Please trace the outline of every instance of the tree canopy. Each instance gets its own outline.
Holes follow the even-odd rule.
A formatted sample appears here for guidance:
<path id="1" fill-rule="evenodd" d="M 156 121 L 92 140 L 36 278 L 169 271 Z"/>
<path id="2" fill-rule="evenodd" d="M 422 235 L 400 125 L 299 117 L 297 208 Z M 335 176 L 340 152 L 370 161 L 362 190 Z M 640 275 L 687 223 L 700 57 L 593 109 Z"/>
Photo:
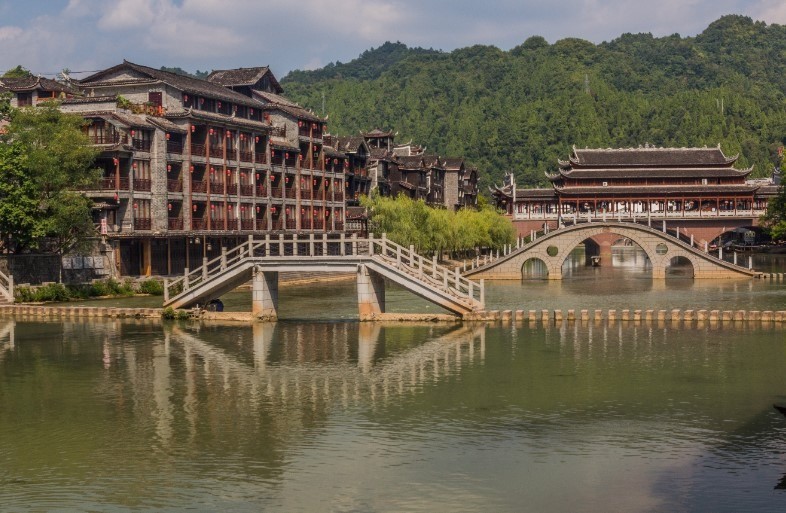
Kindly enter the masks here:
<path id="1" fill-rule="evenodd" d="M 4 251 L 17 252 L 43 247 L 62 254 L 73 249 L 85 249 L 95 235 L 95 230 L 91 217 L 91 201 L 73 190 L 94 183 L 98 172 L 91 167 L 97 155 L 82 129 L 85 120 L 79 116 L 62 113 L 55 102 L 41 104 L 35 108 L 12 109 L 0 98 L 0 112 L 9 122 L 4 133 L 0 135 L 0 242 Z"/>
<path id="2" fill-rule="evenodd" d="M 361 204 L 369 209 L 369 231 L 377 234 L 386 233 L 387 237 L 397 243 L 406 246 L 414 246 L 416 251 L 427 253 L 438 253 L 446 251 L 454 254 L 471 252 L 478 248 L 500 249 L 514 241 L 515 231 L 510 220 L 489 206 L 479 210 L 463 209 L 456 211 L 429 207 L 423 200 L 414 200 L 402 195 L 395 198 L 384 197 L 372 193 L 371 197 L 362 197 Z"/>
<path id="3" fill-rule="evenodd" d="M 572 147 L 635 147 L 646 143 L 672 147 L 721 145 L 726 155 L 740 154 L 739 166 L 755 166 L 753 176 L 768 176 L 776 162 L 777 148 L 786 142 L 786 26 L 769 25 L 741 16 L 724 16 L 695 37 L 668 36 L 655 39 L 651 34 L 625 34 L 612 41 L 596 44 L 571 37 L 552 44 L 536 35 L 508 51 L 479 45 L 448 52 L 410 48 L 400 43 L 387 43 L 346 64 L 336 63 L 315 71 L 294 71 L 281 81 L 289 97 L 320 113 L 323 97 L 333 133 L 351 134 L 376 127 L 397 129 L 403 141 L 411 139 L 442 155 L 462 155 L 481 169 L 481 186 L 501 181 L 504 172 L 513 169 L 520 185 L 546 185 L 544 172 L 555 170 L 558 158 L 566 158 Z"/>

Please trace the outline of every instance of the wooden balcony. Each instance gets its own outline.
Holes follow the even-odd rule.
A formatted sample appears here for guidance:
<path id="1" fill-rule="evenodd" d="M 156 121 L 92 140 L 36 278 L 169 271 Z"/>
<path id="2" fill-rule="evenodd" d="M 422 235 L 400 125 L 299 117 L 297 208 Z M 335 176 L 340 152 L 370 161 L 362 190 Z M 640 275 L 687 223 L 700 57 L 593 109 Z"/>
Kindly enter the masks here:
<path id="1" fill-rule="evenodd" d="M 178 217 L 176 218 L 168 218 L 168 229 L 171 230 L 177 230 L 182 231 L 183 229 L 184 223 L 182 218 Z"/>
<path id="2" fill-rule="evenodd" d="M 205 149 L 205 145 L 203 144 L 192 143 L 191 146 L 191 152 L 192 156 L 203 157 L 205 157 L 206 153 Z"/>
<path id="3" fill-rule="evenodd" d="M 292 199 L 296 198 L 296 191 L 294 187 L 290 187 L 292 188 L 285 188 L 285 192 L 286 198 L 288 198 Z"/>
<path id="4" fill-rule="evenodd" d="M 136 179 L 136 177 L 133 181 L 135 191 L 151 191 L 152 183 L 150 179 Z"/>
<path id="5" fill-rule="evenodd" d="M 117 187 L 116 179 L 112 177 L 103 177 L 98 180 L 95 185 L 90 185 L 80 188 L 83 190 L 129 190 L 129 186 L 130 180 L 126 177 L 121 177 L 119 181 L 119 187 Z"/>
<path id="6" fill-rule="evenodd" d="M 343 231 L 344 229 L 344 222 L 342 221 L 336 221 L 335 224 L 335 230 L 339 231 Z"/>
<path id="7" fill-rule="evenodd" d="M 176 154 L 182 154 L 183 150 L 183 146 L 182 143 L 174 141 L 167 141 L 166 148 L 167 153 Z"/>
<path id="8" fill-rule="evenodd" d="M 255 155 L 255 162 L 258 163 L 265 164 L 268 162 L 267 158 L 267 154 L 263 152 L 256 152 Z"/>
<path id="9" fill-rule="evenodd" d="M 252 162 L 253 160 L 253 152 L 245 151 L 240 151 L 239 154 L 239 160 L 243 162 Z"/>
<path id="10" fill-rule="evenodd" d="M 90 135 L 89 138 L 90 142 L 93 144 L 103 145 L 116 144 L 120 142 L 120 135 L 117 133 L 111 133 L 109 134 L 104 134 Z"/>
<path id="11" fill-rule="evenodd" d="M 215 147 L 210 147 L 209 152 L 209 156 L 212 158 L 223 158 L 224 153 L 223 146 L 213 146 Z"/>
<path id="12" fill-rule="evenodd" d="M 343 202 L 344 200 L 344 195 L 343 191 L 341 192 L 335 192 L 334 194 L 333 201 L 338 202 Z"/>
<path id="13" fill-rule="evenodd" d="M 238 193 L 238 185 L 236 184 L 227 184 L 226 189 L 226 194 L 233 195 L 237 195 Z"/>
<path id="14" fill-rule="evenodd" d="M 192 218 L 191 222 L 192 230 L 202 230 L 206 229 L 207 224 L 206 219 L 202 218 Z"/>
<path id="15" fill-rule="evenodd" d="M 320 230 L 324 229 L 325 225 L 325 221 L 321 219 L 314 219 L 313 224 L 313 229 Z"/>
<path id="16" fill-rule="evenodd" d="M 207 189 L 207 183 L 205 180 L 197 181 L 192 180 L 191 185 L 191 189 L 192 193 L 206 193 Z"/>
<path id="17" fill-rule="evenodd" d="M 286 228 L 289 230 L 295 230 L 296 228 L 296 220 L 294 219 L 287 219 L 286 222 Z"/>
<path id="18" fill-rule="evenodd" d="M 268 192 L 266 187 L 261 185 L 257 187 L 256 191 L 257 197 L 266 197 L 268 196 Z"/>
<path id="19" fill-rule="evenodd" d="M 136 150 L 140 151 L 149 152 L 151 147 L 151 141 L 147 140 L 132 139 L 132 147 Z"/>
<path id="20" fill-rule="evenodd" d="M 241 230 L 246 231 L 251 231 L 255 229 L 255 221 L 252 219 L 241 219 Z"/>
<path id="21" fill-rule="evenodd" d="M 134 218 L 134 230 L 151 230 L 152 222 L 151 218 Z"/>
<path id="22" fill-rule="evenodd" d="M 253 194 L 254 186 L 250 184 L 243 184 L 245 185 L 240 185 L 240 195 L 243 196 L 253 196 Z"/>
<path id="23" fill-rule="evenodd" d="M 306 200 L 311 200 L 312 198 L 312 191 L 307 189 L 303 189 L 305 190 L 301 190 L 301 199 Z"/>
<path id="24" fill-rule="evenodd" d="M 282 189 L 279 187 L 272 187 L 271 190 L 271 197 L 276 198 L 282 198 Z"/>
<path id="25" fill-rule="evenodd" d="M 256 222 L 256 230 L 268 230 L 268 226 L 267 219 L 262 218 L 264 219 L 257 219 Z"/>
<path id="26" fill-rule="evenodd" d="M 167 191 L 170 192 L 175 192 L 175 193 L 184 191 L 183 190 L 183 184 L 181 180 L 177 180 L 169 179 L 167 181 Z"/>

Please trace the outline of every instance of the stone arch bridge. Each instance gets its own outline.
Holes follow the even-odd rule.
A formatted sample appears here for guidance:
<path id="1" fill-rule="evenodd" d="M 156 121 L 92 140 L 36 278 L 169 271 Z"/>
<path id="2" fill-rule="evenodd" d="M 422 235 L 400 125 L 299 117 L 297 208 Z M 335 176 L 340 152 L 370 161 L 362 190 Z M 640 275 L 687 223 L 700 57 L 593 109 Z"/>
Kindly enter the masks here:
<path id="1" fill-rule="evenodd" d="M 583 223 L 558 229 L 540 236 L 533 241 L 489 263 L 467 271 L 464 275 L 476 278 L 499 279 L 522 279 L 524 262 L 535 259 L 543 262 L 548 272 L 548 279 L 562 280 L 562 266 L 571 251 L 585 240 L 613 235 L 629 239 L 640 246 L 651 262 L 653 279 L 665 279 L 666 269 L 676 257 L 681 257 L 692 264 L 694 279 L 723 279 L 757 276 L 756 271 L 723 260 L 677 237 L 643 224 L 617 221 Z"/>

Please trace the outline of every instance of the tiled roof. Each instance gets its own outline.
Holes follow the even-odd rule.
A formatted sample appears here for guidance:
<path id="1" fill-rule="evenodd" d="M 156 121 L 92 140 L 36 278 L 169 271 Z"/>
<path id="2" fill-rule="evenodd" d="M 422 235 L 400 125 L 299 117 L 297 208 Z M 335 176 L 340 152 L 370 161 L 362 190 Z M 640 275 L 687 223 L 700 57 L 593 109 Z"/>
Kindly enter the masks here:
<path id="1" fill-rule="evenodd" d="M 268 124 L 263 122 L 215 113 L 190 109 L 176 113 L 167 113 L 166 118 L 173 119 L 190 118 L 231 125 L 236 125 L 260 131 L 269 131 L 273 128 Z"/>
<path id="2" fill-rule="evenodd" d="M 715 194 L 725 195 L 738 194 L 751 194 L 760 187 L 756 185 L 691 185 L 665 186 L 647 187 L 624 186 L 616 187 L 612 186 L 606 187 L 569 187 L 556 189 L 560 196 L 603 196 L 626 195 L 663 196 L 694 194 L 698 195 Z"/>
<path id="3" fill-rule="evenodd" d="M 552 188 L 537 188 L 531 189 L 516 190 L 516 199 L 555 199 L 557 196 L 556 191 Z"/>
<path id="4" fill-rule="evenodd" d="M 362 146 L 366 144 L 365 139 L 361 136 L 341 136 L 336 138 L 336 147 L 342 151 L 349 153 L 356 153 Z"/>
<path id="5" fill-rule="evenodd" d="M 332 147 L 328 146 L 323 146 L 324 154 L 329 157 L 342 158 L 346 158 L 347 156 L 346 154 Z"/>
<path id="6" fill-rule="evenodd" d="M 560 171 L 560 175 L 556 175 L 554 179 L 559 179 L 560 176 L 573 179 L 627 178 L 680 178 L 693 177 L 700 178 L 743 177 L 748 175 L 752 172 L 752 168 L 742 170 L 725 166 L 723 167 L 711 167 L 695 168 L 689 167 L 665 167 L 659 168 L 643 167 L 627 168 L 623 169 L 615 168 L 572 169 Z"/>
<path id="7" fill-rule="evenodd" d="M 301 151 L 298 145 L 286 139 L 274 137 L 271 137 L 270 142 L 271 145 L 280 148 L 292 150 L 296 152 Z"/>
<path id="8" fill-rule="evenodd" d="M 267 74 L 268 74 L 274 89 L 278 92 L 283 92 L 283 89 L 266 65 L 261 67 L 241 68 L 225 70 L 215 70 L 207 77 L 207 81 L 209 81 L 225 87 L 242 86 L 250 86 L 255 84 Z"/>
<path id="9" fill-rule="evenodd" d="M 118 100 L 116 95 L 109 95 L 107 96 L 93 96 L 95 97 L 83 96 L 63 99 L 61 102 L 62 105 L 80 104 L 103 103 L 114 103 Z"/>
<path id="10" fill-rule="evenodd" d="M 464 157 L 443 157 L 442 159 L 443 167 L 447 170 L 460 170 L 464 163 Z"/>
<path id="11" fill-rule="evenodd" d="M 569 163 L 575 166 L 599 167 L 642 166 L 654 167 L 665 166 L 702 166 L 711 165 L 718 166 L 729 165 L 736 161 L 737 157 L 725 157 L 720 147 L 710 148 L 663 148 L 651 147 L 611 149 L 579 149 L 574 147 Z"/>
<path id="12" fill-rule="evenodd" d="M 382 148 L 378 148 L 370 147 L 370 155 L 372 159 L 383 160 L 390 160 L 392 157 L 392 153 L 387 150 L 388 149 Z"/>
<path id="13" fill-rule="evenodd" d="M 346 219 L 365 219 L 367 216 L 367 212 L 365 207 L 360 207 L 348 206 L 346 209 Z"/>
<path id="14" fill-rule="evenodd" d="M 423 166 L 423 156 L 401 156 L 397 158 L 399 168 L 408 169 L 421 169 Z"/>
<path id="15" fill-rule="evenodd" d="M 256 98 L 266 103 L 271 103 L 279 105 L 284 105 L 301 108 L 298 104 L 291 101 L 283 96 L 277 94 L 271 93 L 264 91 L 260 91 L 254 90 L 253 93 Z"/>
<path id="16" fill-rule="evenodd" d="M 379 129 L 374 129 L 369 132 L 362 133 L 363 136 L 369 138 L 388 137 L 392 137 L 395 135 L 392 130 L 390 131 L 383 131 Z"/>
<path id="17" fill-rule="evenodd" d="M 35 90 L 39 90 L 61 92 L 69 94 L 78 94 L 77 90 L 65 84 L 46 78 L 34 76 L 28 77 L 0 77 L 0 83 L 8 90 L 16 92 L 22 92 Z"/>
<path id="18" fill-rule="evenodd" d="M 178 90 L 196 95 L 213 98 L 251 107 L 259 107 L 259 103 L 244 95 L 220 85 L 192 77 L 177 74 L 125 61 L 123 63 L 101 71 L 80 81 L 80 87 L 87 88 L 103 86 L 120 85 L 128 82 L 125 80 L 116 82 L 103 80 L 105 77 L 116 71 L 127 68 L 161 82 L 165 83 Z M 138 82 L 138 79 L 131 79 Z"/>
<path id="19" fill-rule="evenodd" d="M 148 122 L 166 132 L 179 133 L 187 133 L 186 129 L 175 124 L 165 118 L 161 117 L 151 116 L 147 116 Z"/>

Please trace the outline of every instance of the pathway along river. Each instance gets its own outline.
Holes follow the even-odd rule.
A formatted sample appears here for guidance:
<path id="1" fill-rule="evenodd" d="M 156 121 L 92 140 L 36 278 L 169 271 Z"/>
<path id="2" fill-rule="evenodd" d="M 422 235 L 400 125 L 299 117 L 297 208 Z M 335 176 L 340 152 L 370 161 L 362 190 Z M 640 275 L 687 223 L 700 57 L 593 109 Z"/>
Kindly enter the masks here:
<path id="1" fill-rule="evenodd" d="M 297 287 L 294 294 L 282 294 L 283 310 L 294 313 L 308 304 L 311 319 L 252 326 L 212 326 L 183 322 L 79 320 L 75 322 L 38 322 L 0 318 L 0 511 L 528 511 L 647 512 L 654 511 L 759 512 L 786 511 L 786 419 L 772 409 L 772 403 L 786 400 L 786 329 L 750 326 L 686 328 L 630 323 L 546 326 L 502 325 L 388 325 L 319 321 L 313 317 L 343 315 L 348 309 L 341 285 Z M 508 308 L 634 307 L 785 308 L 786 286 L 755 281 L 703 284 L 687 280 L 656 286 L 629 268 L 577 270 L 576 279 L 560 283 L 490 284 L 490 300 Z M 388 296 L 400 307 L 412 306 L 408 295 L 394 291 Z"/>

